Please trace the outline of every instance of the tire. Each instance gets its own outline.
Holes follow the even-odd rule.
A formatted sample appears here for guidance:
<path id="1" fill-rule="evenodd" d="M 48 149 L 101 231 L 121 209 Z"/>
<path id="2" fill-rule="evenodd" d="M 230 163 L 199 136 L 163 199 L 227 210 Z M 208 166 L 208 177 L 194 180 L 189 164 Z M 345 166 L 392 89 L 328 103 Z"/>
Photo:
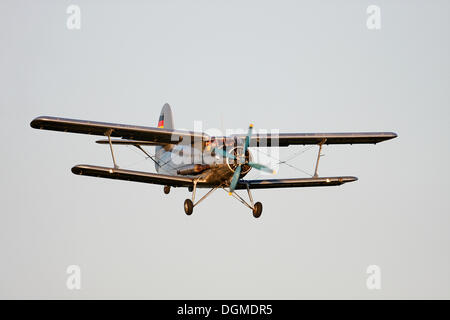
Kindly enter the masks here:
<path id="1" fill-rule="evenodd" d="M 186 214 L 187 215 L 191 215 L 193 211 L 193 207 L 194 207 L 193 203 L 190 199 L 186 199 L 184 203 L 184 210 Z"/>
<path id="2" fill-rule="evenodd" d="M 169 194 L 170 192 L 170 186 L 164 186 L 164 192 L 165 194 Z"/>
<path id="3" fill-rule="evenodd" d="M 261 216 L 263 208 L 261 202 L 256 202 L 258 203 L 255 203 L 253 210 L 253 215 L 255 218 L 259 218 Z"/>

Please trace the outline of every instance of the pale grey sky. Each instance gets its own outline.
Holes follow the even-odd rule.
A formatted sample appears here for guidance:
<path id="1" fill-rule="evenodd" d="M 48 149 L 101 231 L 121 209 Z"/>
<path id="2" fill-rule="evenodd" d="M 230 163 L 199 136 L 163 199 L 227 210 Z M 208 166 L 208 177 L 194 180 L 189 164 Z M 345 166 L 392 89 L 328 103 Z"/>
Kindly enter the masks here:
<path id="1" fill-rule="evenodd" d="M 450 298 L 449 114 L 450 98 L 450 3 L 446 1 L 86 1 L 0 1 L 0 111 L 1 117 L 0 298 L 290 298 Z M 256 128 L 277 129 L 286 132 L 395 131 L 400 137 L 377 146 L 326 146 L 319 170 L 320 175 L 355 175 L 359 181 L 333 188 L 254 191 L 254 198 L 264 204 L 263 216 L 257 221 L 246 208 L 220 191 L 196 207 L 192 216 L 185 216 L 182 203 L 191 193 L 176 188 L 167 197 L 159 186 L 74 176 L 69 169 L 79 163 L 111 165 L 108 147 L 95 144 L 96 137 L 35 130 L 28 125 L 35 116 L 46 115 L 154 126 L 165 101 L 171 104 L 177 128 L 192 128 L 195 120 L 203 120 L 205 127 L 246 128 L 251 121 Z M 117 158 L 122 167 L 154 171 L 153 165 L 127 147 L 117 147 Z M 82 290 L 72 292 L 66 288 L 66 267 L 75 264 L 82 268 Z M 382 273 L 382 290 L 371 291 L 366 288 L 366 266 L 379 265 Z M 81 30 L 69 31 L 66 26 L 66 7 L 72 3 L 81 6 Z M 381 7 L 381 31 L 366 29 L 366 8 L 373 3 Z M 312 173 L 316 149 L 312 149 L 290 163 Z M 282 165 L 277 177 L 305 176 L 300 172 Z M 303 146 L 281 151 L 284 158 L 301 150 Z"/>

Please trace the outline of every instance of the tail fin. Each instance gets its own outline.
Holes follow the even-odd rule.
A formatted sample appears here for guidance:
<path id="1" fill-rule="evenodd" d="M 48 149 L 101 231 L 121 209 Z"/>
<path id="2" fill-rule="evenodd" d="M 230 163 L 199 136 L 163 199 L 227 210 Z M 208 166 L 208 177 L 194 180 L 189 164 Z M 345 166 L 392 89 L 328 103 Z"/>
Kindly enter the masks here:
<path id="1" fill-rule="evenodd" d="M 174 129 L 172 111 L 170 105 L 166 102 L 162 108 L 158 122 L 158 128 L 173 129 Z M 159 172 L 161 167 L 160 162 L 161 158 L 163 157 L 167 150 L 166 147 L 159 146 L 155 146 L 155 157 L 156 161 L 155 166 L 156 171 Z"/>
<path id="2" fill-rule="evenodd" d="M 174 129 L 173 121 L 173 117 L 171 108 L 169 104 L 167 102 L 163 107 L 161 111 L 158 123 L 158 128 Z"/>

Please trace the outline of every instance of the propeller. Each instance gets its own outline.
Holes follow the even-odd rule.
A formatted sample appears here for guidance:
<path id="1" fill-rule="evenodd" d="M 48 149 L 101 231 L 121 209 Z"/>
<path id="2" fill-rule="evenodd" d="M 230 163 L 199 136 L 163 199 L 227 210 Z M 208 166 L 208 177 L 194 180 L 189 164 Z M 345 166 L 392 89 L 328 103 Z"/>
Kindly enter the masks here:
<path id="1" fill-rule="evenodd" d="M 215 153 L 232 160 L 239 160 L 237 166 L 234 172 L 230 185 L 230 196 L 235 189 L 239 180 L 242 169 L 242 165 L 246 164 L 247 165 L 258 170 L 270 173 L 275 174 L 275 171 L 269 167 L 264 165 L 252 162 L 246 162 L 245 156 L 249 147 L 251 134 L 252 134 L 253 126 L 254 125 L 250 124 L 247 136 L 246 136 L 243 148 L 243 153 L 239 157 L 239 159 L 234 155 L 229 153 L 222 149 L 214 148 Z"/>

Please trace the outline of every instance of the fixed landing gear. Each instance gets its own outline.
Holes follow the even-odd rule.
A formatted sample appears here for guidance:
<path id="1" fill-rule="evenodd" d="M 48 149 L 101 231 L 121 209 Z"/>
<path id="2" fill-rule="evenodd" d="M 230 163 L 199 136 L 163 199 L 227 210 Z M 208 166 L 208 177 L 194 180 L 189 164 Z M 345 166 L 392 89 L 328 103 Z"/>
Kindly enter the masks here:
<path id="1" fill-rule="evenodd" d="M 224 190 L 224 191 L 228 193 L 231 191 L 226 190 L 224 186 L 217 186 L 208 191 L 207 193 L 196 202 L 195 201 L 196 192 L 197 186 L 198 181 L 194 181 L 192 188 L 192 200 L 187 198 L 184 202 L 184 210 L 186 215 L 190 216 L 193 212 L 194 207 L 196 206 L 207 197 L 216 190 L 220 188 Z M 255 218 L 259 218 L 261 216 L 263 208 L 261 202 L 253 203 L 253 198 L 251 194 L 249 186 L 247 184 L 247 191 L 250 199 L 250 203 L 247 203 L 241 196 L 234 192 L 230 193 L 232 196 L 252 210 L 253 215 Z"/>
<path id="2" fill-rule="evenodd" d="M 164 194 L 169 194 L 170 192 L 170 186 L 164 186 Z"/>

